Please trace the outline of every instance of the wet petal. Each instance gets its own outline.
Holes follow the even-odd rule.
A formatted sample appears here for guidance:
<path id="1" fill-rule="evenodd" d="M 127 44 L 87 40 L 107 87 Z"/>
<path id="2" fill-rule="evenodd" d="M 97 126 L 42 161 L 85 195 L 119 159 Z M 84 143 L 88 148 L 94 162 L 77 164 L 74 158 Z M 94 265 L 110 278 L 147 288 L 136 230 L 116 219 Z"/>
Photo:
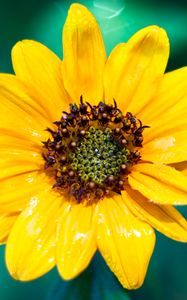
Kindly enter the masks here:
<path id="1" fill-rule="evenodd" d="M 64 59 L 62 69 L 64 84 L 73 101 L 79 101 L 81 95 L 83 96 L 83 100 L 87 101 L 91 101 L 91 103 L 97 102 L 103 100 L 103 74 L 106 55 L 102 36 L 98 24 L 94 17 L 85 6 L 76 3 L 71 5 L 65 24 L 63 31 L 63 47 Z"/>
<path id="2" fill-rule="evenodd" d="M 125 44 L 121 44 L 114 49 L 109 58 L 106 65 L 104 78 L 105 94 L 106 101 L 112 101 L 114 97 L 122 111 L 130 111 L 135 114 L 140 112 L 148 102 L 155 91 L 157 86 L 156 79 L 163 74 L 167 63 L 169 52 L 169 44 L 167 34 L 163 29 L 156 26 L 150 26 L 141 30 L 131 37 L 129 41 Z"/>
<path id="3" fill-rule="evenodd" d="M 148 164 L 139 164 L 134 166 L 131 173 L 129 175 L 128 180 L 130 185 L 133 189 L 138 191 L 147 198 L 151 201 L 160 204 L 183 205 L 187 205 L 187 179 L 182 173 L 171 167 L 160 164 Z"/>
<path id="4" fill-rule="evenodd" d="M 42 191 L 34 198 L 33 198 L 28 207 L 21 213 L 12 229 L 7 242 L 6 253 L 6 261 L 9 272 L 16 279 L 25 281 L 34 279 L 44 274 L 54 267 L 55 263 L 56 232 L 56 224 L 57 216 L 60 204 L 60 199 L 58 199 L 56 194 L 51 191 L 50 192 Z"/>
<path id="5" fill-rule="evenodd" d="M 67 108 L 68 98 L 64 88 L 61 73 L 61 60 L 51 51 L 43 45 L 37 42 L 30 40 L 23 40 L 15 45 L 12 50 L 12 60 L 14 69 L 16 76 L 24 81 L 30 85 L 30 89 L 33 95 L 34 93 L 37 98 L 38 103 L 47 111 L 49 118 L 53 121 L 59 119 L 63 110 Z"/>
<path id="6" fill-rule="evenodd" d="M 165 235 L 172 239 L 182 242 L 187 242 L 187 222 L 183 216 L 173 207 L 168 205 L 158 205 L 150 202 L 138 192 L 128 189 L 128 192 L 122 192 L 122 196 L 125 203 L 135 216 L 143 221 L 148 223 L 156 229 Z"/>
<path id="7" fill-rule="evenodd" d="M 94 231 L 94 217 L 93 219 L 94 207 L 92 206 L 83 206 L 82 204 L 70 205 L 66 204 L 61 209 L 62 213 L 62 217 L 60 223 L 59 223 L 57 239 L 58 239 L 57 250 L 57 261 L 58 269 L 61 275 L 65 279 L 71 279 L 78 275 L 82 271 L 86 268 L 90 261 L 93 255 L 96 250 L 96 245 Z"/>
<path id="8" fill-rule="evenodd" d="M 142 153 L 145 160 L 158 161 L 166 163 L 176 163 L 187 159 L 186 151 L 187 147 L 186 137 L 187 117 L 186 119 L 187 103 L 187 68 L 182 68 L 180 69 L 166 74 L 161 81 L 154 99 L 150 102 L 148 107 L 139 116 L 144 122 L 150 126 L 150 128 L 144 132 L 144 147 Z"/>
<path id="9" fill-rule="evenodd" d="M 97 243 L 102 255 L 111 269 L 125 288 L 132 289 L 140 287 L 144 280 L 148 265 L 155 243 L 155 237 L 153 229 L 147 224 L 134 217 L 125 205 L 120 196 L 113 198 L 107 198 L 99 202 L 98 207 Z"/>
<path id="10" fill-rule="evenodd" d="M 53 184 L 53 180 L 51 183 L 47 176 L 42 172 L 29 172 L 27 173 L 19 174 L 15 176 L 5 178 L 0 180 L 0 213 L 3 214 L 11 213 L 12 214 L 16 214 L 22 211 L 30 201 L 36 197 L 39 192 L 47 189 L 46 192 L 50 190 Z"/>
<path id="11" fill-rule="evenodd" d="M 141 148 L 141 153 L 142 159 L 148 161 L 164 163 L 168 164 L 181 162 L 187 160 L 187 130 L 178 130 L 180 131 L 175 131 L 167 135 L 156 138 L 151 141 L 144 144 L 142 150 Z"/>

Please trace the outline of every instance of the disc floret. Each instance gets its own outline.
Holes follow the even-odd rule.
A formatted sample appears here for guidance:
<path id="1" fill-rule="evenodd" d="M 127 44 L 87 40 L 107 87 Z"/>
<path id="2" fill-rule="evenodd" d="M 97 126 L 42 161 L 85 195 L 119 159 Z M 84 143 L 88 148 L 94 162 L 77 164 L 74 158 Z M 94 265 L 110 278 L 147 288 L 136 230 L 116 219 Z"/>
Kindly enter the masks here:
<path id="1" fill-rule="evenodd" d="M 129 111 L 124 116 L 117 106 L 115 100 L 113 105 L 108 105 L 101 101 L 97 106 L 93 106 L 88 103 L 84 103 L 81 96 L 79 107 L 77 104 L 70 104 L 70 112 L 63 112 L 61 120 L 53 122 L 57 129 L 54 130 L 50 128 L 46 129 L 52 136 L 45 142 L 43 142 L 43 155 L 45 162 L 45 169 L 50 171 L 53 175 L 55 179 L 55 183 L 53 187 L 64 193 L 68 193 L 74 196 L 77 201 L 95 201 L 113 193 L 121 193 L 121 190 L 125 189 L 125 185 L 131 166 L 137 163 L 140 159 L 140 155 L 139 148 L 142 147 L 143 137 L 142 133 L 146 126 L 142 126 L 141 120 L 137 120 Z"/>

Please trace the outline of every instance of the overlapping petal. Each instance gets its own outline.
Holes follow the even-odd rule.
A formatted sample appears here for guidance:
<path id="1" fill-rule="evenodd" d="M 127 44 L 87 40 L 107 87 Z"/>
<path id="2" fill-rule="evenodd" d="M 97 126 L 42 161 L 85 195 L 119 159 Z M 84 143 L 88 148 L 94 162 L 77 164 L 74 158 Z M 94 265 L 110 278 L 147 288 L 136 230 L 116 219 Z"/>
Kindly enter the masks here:
<path id="1" fill-rule="evenodd" d="M 71 279 L 78 275 L 82 271 L 86 268 L 90 261 L 93 255 L 96 250 L 95 231 L 94 214 L 94 206 L 85 206 L 81 204 L 75 204 L 73 205 L 65 203 L 61 210 L 62 214 L 61 218 L 59 221 L 57 239 L 58 239 L 57 250 L 57 263 L 58 269 L 60 273 L 64 279 Z"/>
<path id="2" fill-rule="evenodd" d="M 142 158 L 145 160 L 167 163 L 178 163 L 187 160 L 187 131 L 186 133 L 187 120 L 186 116 L 187 110 L 187 85 L 186 81 L 187 73 L 187 67 L 168 73 L 161 79 L 156 93 L 152 100 L 139 115 L 145 124 L 150 125 L 150 128 L 144 132 L 144 146 L 142 150 Z"/>
<path id="3" fill-rule="evenodd" d="M 40 134 L 35 134 L 31 132 L 25 132 L 24 128 L 23 130 L 22 130 L 14 128 L 9 129 L 4 128 L 0 128 L 0 134 L 1 132 L 0 139 L 0 153 L 5 154 L 11 153 L 26 152 L 37 153 L 41 153 L 41 138 Z M 47 132 L 46 137 L 49 136 Z M 14 147 L 11 146 L 14 145 Z"/>
<path id="4" fill-rule="evenodd" d="M 185 205 L 187 204 L 187 178 L 179 171 L 171 167 L 160 164 L 151 164 L 143 163 L 134 166 L 132 170 L 131 174 L 129 174 L 128 180 L 130 185 L 133 189 L 138 191 L 147 198 L 151 201 L 160 204 Z"/>
<path id="5" fill-rule="evenodd" d="M 122 192 L 122 196 L 125 203 L 135 216 L 143 221 L 148 223 L 156 229 L 170 238 L 182 242 L 187 242 L 187 222 L 183 216 L 173 207 L 169 205 L 158 205 L 151 202 L 139 193 L 135 191 L 128 189 L 127 192 Z"/>
<path id="6" fill-rule="evenodd" d="M 141 156 L 143 160 L 148 161 L 163 163 L 169 164 L 181 162 L 187 160 L 187 131 L 184 127 L 184 129 L 176 131 L 174 131 L 164 136 L 158 137 L 149 142 L 148 142 L 144 144 L 142 149 L 141 150 Z"/>
<path id="7" fill-rule="evenodd" d="M 61 201 L 58 194 L 46 188 L 44 191 L 41 191 L 32 198 L 29 205 L 27 207 L 20 215 L 16 221 L 11 231 L 7 242 L 6 253 L 6 261 L 9 272 L 15 278 L 24 281 L 34 279 L 42 275 L 51 269 L 55 264 L 56 233 L 56 224 Z"/>
<path id="8" fill-rule="evenodd" d="M 42 172 L 34 171 L 36 172 L 27 172 L 19 174 L 15 176 L 11 176 L 1 179 L 0 186 L 0 214 L 6 215 L 7 213 L 16 214 L 24 210 L 32 198 L 34 198 L 42 190 L 46 189 L 46 183 L 48 186 L 48 190 L 50 190 L 53 184 L 53 180 L 51 183 L 46 175 Z"/>
<path id="9" fill-rule="evenodd" d="M 18 131 L 14 130 L 10 130 L 0 129 L 0 131 L 2 134 L 0 138 L 0 142 L 2 142 L 0 146 L 0 177 L 1 181 L 18 175 L 30 172 L 44 170 L 44 161 L 41 154 L 41 148 L 42 144 L 40 140 L 40 146 L 30 135 L 23 133 L 23 134 Z M 14 133 L 16 135 L 10 135 Z M 22 135 L 22 140 L 21 138 Z"/>
<path id="10" fill-rule="evenodd" d="M 6 213 L 10 211 L 17 211 L 24 208 L 27 201 L 24 197 L 24 193 L 27 194 L 27 188 L 24 184 L 27 177 L 32 176 L 32 172 L 43 170 L 43 164 L 44 164 L 41 153 L 42 140 L 46 140 L 49 134 L 45 130 L 50 124 L 43 111 L 39 105 L 30 97 L 24 84 L 18 80 L 15 76 L 2 74 L 0 76 L 0 92 L 1 96 L 0 109 L 0 172 L 1 183 L 0 184 L 1 190 L 0 194 L 1 210 Z M 7 182 L 13 182 L 13 177 L 15 176 L 14 185 L 17 181 L 15 193 L 11 193 L 11 197 L 9 194 L 12 185 L 7 184 Z M 26 189 L 22 194 L 21 198 L 16 198 L 20 192 L 22 186 L 26 188 Z M 17 185 L 19 182 L 19 188 Z M 6 199 L 10 199 L 7 202 Z"/>
<path id="11" fill-rule="evenodd" d="M 160 78 L 160 81 L 156 92 L 152 99 L 147 105 L 141 112 L 139 116 L 143 121 L 145 123 L 150 125 L 152 129 L 152 134 L 154 134 L 155 129 L 155 125 L 162 127 L 167 121 L 168 125 L 168 129 L 172 128 L 173 122 L 179 121 L 179 120 L 182 115 L 186 115 L 184 109 L 187 104 L 187 80 L 186 82 L 187 74 L 187 67 L 184 67 L 177 70 L 164 74 L 164 76 Z M 173 115 L 173 121 L 168 123 L 168 118 L 172 112 L 176 112 Z M 147 138 L 152 139 L 152 135 L 150 136 L 150 131 Z M 180 117 L 178 115 L 179 112 Z"/>
<path id="12" fill-rule="evenodd" d="M 10 231 L 18 216 L 18 214 L 4 214 L 0 216 L 0 244 L 2 244 L 6 242 L 8 236 Z"/>
<path id="13" fill-rule="evenodd" d="M 139 31 L 134 35 L 130 39 L 126 44 L 118 45 L 113 51 L 109 57 L 106 65 L 104 78 L 105 94 L 106 101 L 111 101 L 115 99 L 122 111 L 130 111 L 135 114 L 139 113 L 146 105 L 156 90 L 158 77 L 163 74 L 167 63 L 169 52 L 169 44 L 167 34 L 163 29 L 156 26 L 150 26 Z"/>
<path id="14" fill-rule="evenodd" d="M 67 108 L 69 99 L 65 90 L 64 87 L 61 74 L 61 61 L 53 52 L 43 45 L 37 42 L 30 40 L 23 40 L 15 45 L 12 50 L 12 60 L 14 69 L 16 76 L 26 82 L 30 86 L 30 90 L 33 96 L 37 97 L 38 102 L 47 112 L 50 121 L 58 120 L 60 118 L 62 111 Z"/>
<path id="15" fill-rule="evenodd" d="M 28 84 L 24 81 L 19 78 L 15 75 L 3 73 L 1 73 L 0 76 L 0 87 L 3 94 L 7 96 L 9 99 L 9 95 L 14 104 L 16 104 L 21 108 L 25 110 L 29 110 L 30 109 L 36 111 L 35 113 L 39 113 L 41 116 L 41 118 L 46 118 L 48 117 L 46 108 L 41 106 L 39 97 L 33 93 L 32 89 L 30 87 L 28 82 Z"/>
<path id="16" fill-rule="evenodd" d="M 63 31 L 63 49 L 64 59 L 62 67 L 63 78 L 65 87 L 70 95 L 72 100 L 76 102 L 80 100 L 80 96 L 82 95 L 84 100 L 93 103 L 97 103 L 103 100 L 103 74 L 106 56 L 105 50 L 100 30 L 96 20 L 86 7 L 76 3 L 70 7 Z"/>
<path id="17" fill-rule="evenodd" d="M 32 141 L 37 143 L 37 142 L 47 138 L 48 134 L 44 131 L 50 124 L 49 120 L 46 117 L 38 104 L 32 99 L 27 92 L 26 88 L 23 88 L 23 84 L 14 76 L 10 75 L 4 75 L 0 74 L 0 92 L 1 96 L 0 109 L 0 128 L 1 134 L 6 134 L 6 133 L 11 136 L 21 136 L 22 139 L 24 134 L 24 136 L 28 136 Z"/>
<path id="18" fill-rule="evenodd" d="M 155 237 L 153 229 L 147 224 L 134 217 L 122 200 L 121 196 L 117 196 L 114 198 L 106 198 L 105 200 L 98 203 L 97 220 L 98 218 L 97 233 L 97 241 L 98 247 L 102 255 L 111 269 L 125 288 L 132 289 L 138 288 L 142 285 L 150 258 L 155 244 Z"/>
<path id="19" fill-rule="evenodd" d="M 43 170 L 44 161 L 41 156 L 36 153 L 23 153 L 14 153 L 14 155 L 13 156 L 8 153 L 5 154 L 5 155 L 0 158 L 0 180 L 19 175 L 24 173 Z"/>

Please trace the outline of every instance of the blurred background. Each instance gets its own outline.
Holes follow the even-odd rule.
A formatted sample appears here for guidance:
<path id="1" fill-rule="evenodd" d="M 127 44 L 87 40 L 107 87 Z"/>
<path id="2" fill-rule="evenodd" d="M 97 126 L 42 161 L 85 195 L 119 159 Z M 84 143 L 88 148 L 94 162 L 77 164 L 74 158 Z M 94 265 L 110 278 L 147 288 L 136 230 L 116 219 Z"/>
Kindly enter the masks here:
<path id="1" fill-rule="evenodd" d="M 89 269 L 77 279 L 67 283 L 62 281 L 55 269 L 41 278 L 32 282 L 22 283 L 15 281 L 8 275 L 4 262 L 4 246 L 0 246 L 0 300 L 48 300 L 52 299 L 57 300 L 80 300 L 101 300 L 131 300 L 161 300 L 165 299 L 176 300 L 187 300 L 187 244 L 177 243 L 157 233 L 157 244 L 151 261 L 146 279 L 142 288 L 136 291 L 132 291 L 128 292 L 122 289 L 99 255 L 96 255 Z M 167 0 L 163 1 L 159 0 L 143 0 L 139 1 L 121 0 L 113 0 L 107 1 L 103 0 L 87 1 L 76 1 L 86 5 L 95 15 L 100 25 L 108 54 L 117 43 L 125 41 L 135 32 L 142 27 L 149 25 L 156 24 L 166 29 L 170 38 L 171 48 L 171 53 L 167 70 L 172 70 L 187 65 L 187 0 Z M 67 13 L 68 7 L 74 1 L 52 0 L 0 0 L 0 72 L 12 72 L 11 59 L 10 55 L 12 46 L 19 40 L 25 39 L 33 39 L 42 42 L 62 58 L 61 33 L 62 29 Z M 183 214 L 187 216 L 187 209 L 182 209 Z"/>

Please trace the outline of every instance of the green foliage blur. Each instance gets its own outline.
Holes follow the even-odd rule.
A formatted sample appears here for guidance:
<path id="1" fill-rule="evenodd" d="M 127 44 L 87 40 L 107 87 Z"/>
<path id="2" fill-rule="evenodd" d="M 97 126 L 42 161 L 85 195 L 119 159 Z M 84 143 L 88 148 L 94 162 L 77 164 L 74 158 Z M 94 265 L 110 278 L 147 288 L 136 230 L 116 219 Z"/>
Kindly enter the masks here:
<path id="1" fill-rule="evenodd" d="M 76 280 L 69 282 L 63 282 L 55 269 L 48 274 L 39 279 L 32 282 L 24 283 L 17 282 L 10 278 L 7 272 L 4 261 L 4 246 L 0 247 L 0 299 L 5 300 L 65 300 L 131 300 L 162 300 L 166 299 L 175 300 L 187 300 L 187 244 L 178 243 L 158 234 L 156 247 L 151 261 L 145 283 L 140 290 L 127 292 L 123 289 L 109 270 L 99 255 L 96 255 L 89 269 Z M 187 65 L 187 0 L 169 0 L 150 0 L 135 1 L 126 0 L 111 0 L 109 1 L 103 0 L 76 1 L 86 5 L 94 13 L 100 24 L 108 54 L 117 43 L 126 41 L 131 35 L 139 29 L 145 26 L 155 24 L 160 26 L 166 29 L 170 38 L 171 48 L 171 53 L 168 66 L 168 70 L 172 70 Z M 68 6 L 74 1 L 52 0 L 0 0 L 0 72 L 12 72 L 11 59 L 11 48 L 18 41 L 24 39 L 31 39 L 39 41 L 46 45 L 62 58 L 62 51 L 61 36 L 62 28 L 67 14 Z M 187 209 L 182 209 L 182 212 L 187 215 Z"/>

